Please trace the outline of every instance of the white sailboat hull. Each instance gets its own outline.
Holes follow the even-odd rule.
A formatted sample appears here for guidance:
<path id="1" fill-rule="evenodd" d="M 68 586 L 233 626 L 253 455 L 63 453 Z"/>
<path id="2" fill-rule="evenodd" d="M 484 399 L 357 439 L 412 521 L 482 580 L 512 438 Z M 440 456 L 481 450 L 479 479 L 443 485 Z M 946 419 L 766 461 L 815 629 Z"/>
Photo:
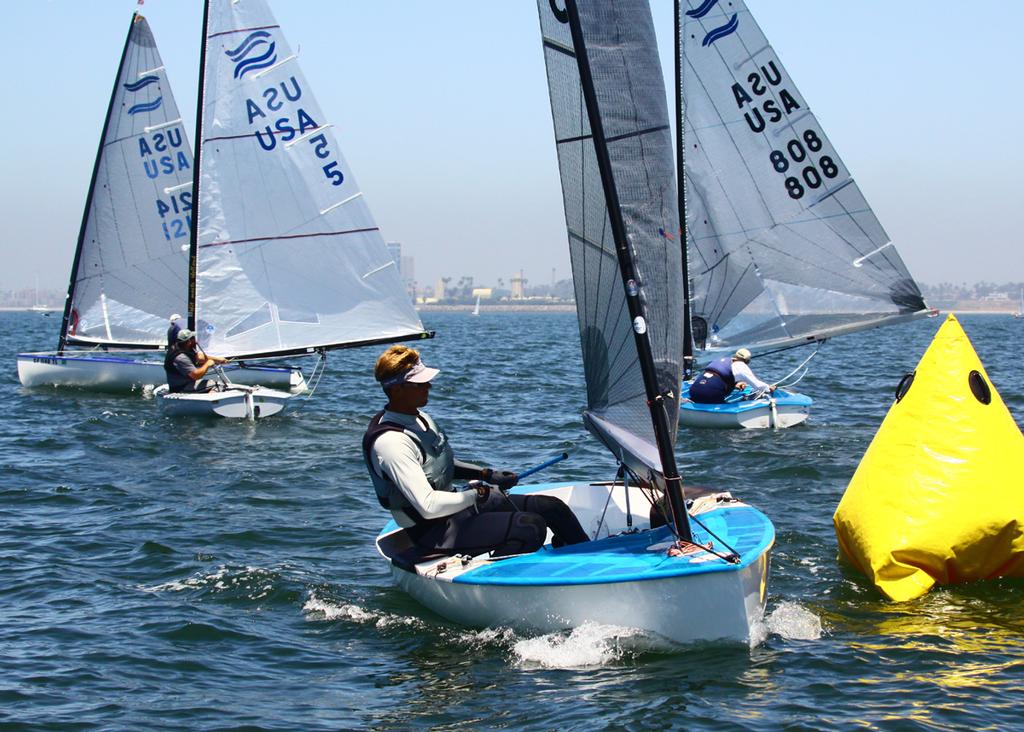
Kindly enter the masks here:
<path id="1" fill-rule="evenodd" d="M 167 381 L 162 361 L 137 359 L 115 353 L 103 354 L 51 353 L 20 353 L 17 358 L 18 376 L 25 387 L 69 387 L 112 392 L 129 392 L 159 385 Z M 306 390 L 306 384 L 300 369 L 265 366 L 241 366 L 237 364 L 229 364 L 223 367 L 234 381 L 240 384 L 278 389 L 298 393 Z"/>
<path id="2" fill-rule="evenodd" d="M 731 395 L 724 403 L 712 404 L 695 403 L 688 399 L 691 382 L 684 382 L 681 387 L 680 424 L 688 427 L 722 429 L 778 429 L 791 427 L 802 423 L 809 418 L 813 400 L 805 395 L 780 389 L 771 396 L 763 396 L 756 399 L 742 398 L 742 394 Z"/>
<path id="3" fill-rule="evenodd" d="M 588 622 L 640 629 L 680 644 L 713 641 L 732 641 L 750 645 L 755 638 L 754 629 L 763 617 L 762 587 L 766 584 L 769 558 L 766 552 L 759 561 L 736 573 L 700 575 L 684 580 L 670 579 L 595 585 L 575 585 L 535 587 L 482 587 L 433 580 L 392 566 L 391 573 L 396 585 L 426 607 L 445 618 L 469 627 L 481 628 L 498 626 L 544 633 L 570 629 Z"/>
<path id="4" fill-rule="evenodd" d="M 231 419 L 261 419 L 286 412 L 294 395 L 288 393 L 261 387 L 242 387 L 235 384 L 224 391 L 200 393 L 169 393 L 165 384 L 153 391 L 161 411 L 168 416 L 197 417 L 221 417 Z"/>
<path id="5" fill-rule="evenodd" d="M 380 556 L 391 561 L 391 575 L 397 586 L 426 607 L 449 620 L 471 627 L 506 627 L 529 632 L 554 632 L 592 623 L 638 629 L 676 643 L 723 641 L 751 644 L 760 638 L 774 530 L 764 515 L 736 501 L 719 507 L 714 493 L 698 511 L 705 522 L 717 511 L 740 511 L 757 517 L 753 524 L 762 534 L 735 566 L 721 562 L 709 572 L 706 552 L 697 561 L 665 559 L 664 530 L 650 530 L 645 515 L 634 515 L 633 525 L 641 531 L 624 535 L 627 506 L 621 486 L 556 484 L 519 489 L 515 492 L 558 496 L 567 502 L 591 535 L 599 524 L 601 541 L 554 551 L 547 547 L 534 554 L 496 561 L 483 555 L 463 564 L 458 558 L 433 558 L 412 566 L 401 560 L 401 548 L 410 546 L 402 531 L 392 523 L 377 537 Z M 639 489 L 630 488 L 633 510 L 647 511 L 649 504 Z M 657 571 L 635 573 L 637 562 L 655 562 Z M 665 562 L 681 561 L 679 572 L 665 577 Z"/>

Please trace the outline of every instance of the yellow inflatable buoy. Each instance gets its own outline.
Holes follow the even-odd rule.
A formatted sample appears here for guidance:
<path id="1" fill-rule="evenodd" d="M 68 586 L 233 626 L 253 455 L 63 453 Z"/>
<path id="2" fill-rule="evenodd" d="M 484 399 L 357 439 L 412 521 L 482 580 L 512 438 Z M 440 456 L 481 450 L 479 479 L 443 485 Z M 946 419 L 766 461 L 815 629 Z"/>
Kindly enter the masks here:
<path id="1" fill-rule="evenodd" d="M 906 376 L 897 389 L 897 401 L 893 404 L 862 459 L 833 517 L 841 555 L 864 573 L 890 600 L 903 601 L 923 595 L 935 584 L 950 584 L 1006 576 L 1024 576 L 1024 437 L 990 380 L 959 322 L 950 313 L 912 375 Z"/>

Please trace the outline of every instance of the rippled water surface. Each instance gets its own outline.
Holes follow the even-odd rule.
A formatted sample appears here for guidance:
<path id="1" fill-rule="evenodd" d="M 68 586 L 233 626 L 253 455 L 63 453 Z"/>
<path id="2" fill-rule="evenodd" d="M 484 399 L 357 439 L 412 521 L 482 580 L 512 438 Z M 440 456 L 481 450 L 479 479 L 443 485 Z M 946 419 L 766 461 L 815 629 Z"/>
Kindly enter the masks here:
<path id="1" fill-rule="evenodd" d="M 385 520 L 363 468 L 358 444 L 367 419 L 384 401 L 371 376 L 376 349 L 333 353 L 318 392 L 297 413 L 256 423 L 161 418 L 151 398 L 19 387 L 14 353 L 53 347 L 60 316 L 3 312 L 0 333 L 7 350 L 0 394 L 4 424 L 0 437 L 0 727 L 62 729 L 348 729 L 352 728 L 703 729 L 849 728 L 934 729 L 1019 727 L 1024 697 L 1024 582 L 1003 581 L 935 591 L 918 601 L 894 605 L 838 564 L 831 516 L 903 373 L 913 369 L 941 321 L 929 320 L 839 339 L 822 348 L 800 388 L 817 399 L 809 424 L 785 431 L 719 432 L 680 430 L 679 457 L 685 481 L 728 488 L 770 515 L 778 533 L 763 641 L 752 650 L 730 647 L 673 648 L 628 628 L 586 626 L 564 634 L 533 636 L 503 630 L 471 631 L 446 623 L 394 589 L 371 541 Z M 461 313 L 424 314 L 439 337 L 421 346 L 426 361 L 444 370 L 432 391 L 430 411 L 449 433 L 460 455 L 520 470 L 565 449 L 572 457 L 538 477 L 554 480 L 613 476 L 615 464 L 584 432 L 579 415 L 585 398 L 574 314 L 485 313 L 477 319 Z M 1024 414 L 1024 386 L 1019 378 L 1024 324 L 1005 316 L 965 316 L 961 320 L 1000 393 L 1020 423 Z M 804 350 L 756 367 L 762 376 L 779 378 L 808 354 Z"/>

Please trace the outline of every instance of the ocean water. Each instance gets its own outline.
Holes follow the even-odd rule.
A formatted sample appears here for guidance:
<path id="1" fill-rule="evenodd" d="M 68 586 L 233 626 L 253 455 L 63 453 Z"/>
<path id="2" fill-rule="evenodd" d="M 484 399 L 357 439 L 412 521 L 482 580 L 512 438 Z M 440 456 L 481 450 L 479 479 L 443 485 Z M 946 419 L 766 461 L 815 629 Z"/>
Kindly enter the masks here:
<path id="1" fill-rule="evenodd" d="M 531 729 L 999 729 L 1020 728 L 1024 697 L 1024 582 L 1007 580 L 934 591 L 917 601 L 893 605 L 839 563 L 830 516 L 889 405 L 896 382 L 914 367 L 942 320 L 927 320 L 837 339 L 820 350 L 800 388 L 817 399 L 809 424 L 788 430 L 740 432 L 681 430 L 678 454 L 685 481 L 726 488 L 768 513 L 778 529 L 763 639 L 754 649 L 720 646 L 677 648 L 631 629 L 592 625 L 552 635 L 468 630 L 443 621 L 394 588 L 372 542 L 386 517 L 375 501 L 358 448 L 365 422 L 384 402 L 370 374 L 377 349 L 331 353 L 326 375 L 313 397 L 294 414 L 257 423 L 164 419 L 151 398 L 21 388 L 14 369 L 16 352 L 53 347 L 60 316 L 4 312 L 0 317 L 0 341 L 8 346 L 0 393 L 0 729 Z M 563 450 L 572 457 L 538 476 L 547 480 L 611 477 L 616 466 L 583 429 L 579 416 L 585 398 L 574 314 L 489 313 L 476 318 L 460 313 L 423 314 L 438 337 L 422 345 L 425 361 L 442 368 L 428 409 L 448 432 L 460 456 L 521 470 Z M 1019 378 L 1024 324 L 1005 315 L 960 318 L 997 388 L 1019 422 L 1024 418 L 1024 386 Z M 776 379 L 809 354 L 801 349 L 754 369 Z"/>

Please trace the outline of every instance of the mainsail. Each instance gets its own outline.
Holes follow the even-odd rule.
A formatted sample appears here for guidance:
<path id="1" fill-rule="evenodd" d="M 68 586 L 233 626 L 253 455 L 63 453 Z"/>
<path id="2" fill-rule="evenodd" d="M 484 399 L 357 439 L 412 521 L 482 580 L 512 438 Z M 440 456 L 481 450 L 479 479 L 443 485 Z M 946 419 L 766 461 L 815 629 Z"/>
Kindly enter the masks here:
<path id="1" fill-rule="evenodd" d="M 74 259 L 58 349 L 62 351 L 66 344 L 155 348 L 164 345 L 168 315 L 184 308 L 187 289 L 188 247 L 191 224 L 192 153 L 149 25 L 141 15 L 135 14 L 131 22 L 103 128 Z"/>
<path id="2" fill-rule="evenodd" d="M 273 15 L 263 0 L 208 0 L 205 13 L 197 127 L 196 225 L 192 243 L 194 286 L 190 294 L 190 319 L 204 348 L 221 356 L 271 356 L 418 337 L 424 330 L 338 143 Z"/>
<path id="3" fill-rule="evenodd" d="M 928 312 L 919 289 L 850 174 L 742 0 L 687 0 L 677 3 L 685 149 L 686 225 L 689 271 L 693 281 L 692 316 L 694 339 L 700 348 L 783 345 L 823 339 L 836 334 L 895 322 Z"/>
<path id="4" fill-rule="evenodd" d="M 682 269 L 672 143 L 665 92 L 650 9 L 645 0 L 560 5 L 556 0 L 538 0 L 553 120 L 559 162 L 588 395 L 585 419 L 588 429 L 631 469 L 661 471 L 665 456 L 670 458 L 677 422 L 682 350 Z M 658 436 L 651 402 L 659 399 L 664 406 L 665 437 Z"/>

